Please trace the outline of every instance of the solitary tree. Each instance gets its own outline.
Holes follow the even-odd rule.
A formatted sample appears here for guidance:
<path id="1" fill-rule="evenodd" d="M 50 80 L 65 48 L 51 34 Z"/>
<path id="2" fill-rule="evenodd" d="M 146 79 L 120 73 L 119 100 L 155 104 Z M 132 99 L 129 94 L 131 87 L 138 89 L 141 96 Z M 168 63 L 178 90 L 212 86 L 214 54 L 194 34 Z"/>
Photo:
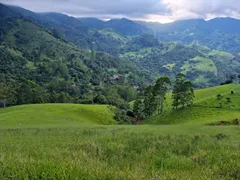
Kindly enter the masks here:
<path id="1" fill-rule="evenodd" d="M 221 94 L 217 94 L 217 99 L 220 100 L 222 96 Z"/>
<path id="2" fill-rule="evenodd" d="M 229 97 L 225 98 L 227 99 L 227 102 L 231 102 L 231 98 Z"/>
<path id="3" fill-rule="evenodd" d="M 179 109 L 177 108 L 181 105 L 183 108 L 186 105 L 191 105 L 193 103 L 194 95 L 193 85 L 192 85 L 191 81 L 189 81 L 187 80 L 185 75 L 181 73 L 180 73 L 176 76 L 176 80 L 175 80 L 172 94 L 173 104 L 172 104 L 175 109 Z"/>
<path id="4" fill-rule="evenodd" d="M 154 93 L 157 108 L 158 114 L 163 113 L 164 104 L 166 97 L 165 97 L 168 90 L 168 84 L 169 86 L 171 82 L 170 81 L 169 77 L 160 77 L 156 82 L 156 83 L 153 89 L 153 95 Z"/>

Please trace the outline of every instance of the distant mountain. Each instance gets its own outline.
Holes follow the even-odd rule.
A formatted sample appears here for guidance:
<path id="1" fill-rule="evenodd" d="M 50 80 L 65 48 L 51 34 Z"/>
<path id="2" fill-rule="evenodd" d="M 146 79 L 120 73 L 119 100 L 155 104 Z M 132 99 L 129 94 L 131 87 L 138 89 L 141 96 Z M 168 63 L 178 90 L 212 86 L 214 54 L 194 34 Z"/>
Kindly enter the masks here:
<path id="1" fill-rule="evenodd" d="M 186 44 L 196 43 L 196 42 L 209 47 L 213 49 L 217 49 L 223 51 L 233 52 L 236 53 L 240 52 L 240 20 L 229 18 L 217 18 L 207 21 L 200 19 L 183 20 L 165 24 L 155 23 L 141 22 L 137 22 L 146 26 L 154 31 L 159 40 L 165 42 L 170 42 L 175 41 L 188 45 Z"/>
<path id="2" fill-rule="evenodd" d="M 11 67 L 11 61 L 21 61 L 26 63 L 25 69 L 29 69 L 23 74 L 30 75 L 26 77 L 41 83 L 47 80 L 53 81 L 66 78 L 68 80 L 85 87 L 103 84 L 106 80 L 108 84 L 120 77 L 128 78 L 128 81 L 121 82 L 130 85 L 139 85 L 151 82 L 153 76 L 157 77 L 163 75 L 169 76 L 173 79 L 177 73 L 182 72 L 186 74 L 189 79 L 191 79 L 196 87 L 205 87 L 215 85 L 226 80 L 227 75 L 240 73 L 240 38 L 239 34 L 240 30 L 240 25 L 234 29 L 238 24 L 239 20 L 227 18 L 219 18 L 208 21 L 201 19 L 184 20 L 166 24 L 143 22 L 140 21 L 136 22 L 126 19 L 115 19 L 108 21 L 104 21 L 94 18 L 77 18 L 58 13 L 35 13 L 18 7 L 1 5 L 0 3 L 0 8 L 2 15 L 0 19 L 0 37 L 2 57 L 5 57 L 6 63 Z M 57 75 L 56 71 L 64 71 L 69 73 L 69 76 Z M 71 58 L 76 60 L 76 67 L 71 62 Z M 39 68 L 42 75 L 34 74 Z M 57 65 L 62 66 L 60 70 L 54 69 Z M 19 76 L 19 71 L 14 72 L 15 76 Z M 105 53 L 96 53 L 96 51 L 100 51 Z M 60 64 L 55 65 L 55 62 L 60 62 Z M 105 54 L 108 53 L 116 57 Z M 11 68 L 7 70 L 11 73 Z M 223 51 L 225 48 L 227 52 Z M 19 68 L 12 68 L 16 70 Z"/>
<path id="3" fill-rule="evenodd" d="M 118 47 L 122 45 L 122 41 L 106 34 L 93 29 L 89 28 L 83 24 L 78 20 L 72 17 L 59 13 L 35 13 L 20 7 L 12 6 L 7 6 L 0 3 L 2 8 L 7 9 L 6 11 L 0 11 L 4 13 L 2 17 L 8 17 L 10 13 L 8 12 L 12 12 L 12 17 L 21 17 L 30 21 L 46 29 L 53 34 L 57 34 L 64 39 L 73 43 L 79 47 L 83 49 L 88 49 L 99 51 L 106 52 L 115 56 L 118 52 Z"/>
<path id="4" fill-rule="evenodd" d="M 112 19 L 108 21 L 105 22 L 95 18 L 78 18 L 82 23 L 90 28 L 94 28 L 101 29 L 108 28 L 112 29 L 116 32 L 124 36 L 142 35 L 145 34 L 153 34 L 153 31 L 147 27 L 135 22 L 125 18 L 119 19 Z"/>
<path id="5" fill-rule="evenodd" d="M 82 22 L 80 23 L 82 23 L 86 26 L 90 28 L 103 29 L 105 28 L 105 22 L 99 19 L 95 18 L 85 17 L 87 18 L 76 18 Z"/>
<path id="6" fill-rule="evenodd" d="M 107 28 L 111 28 L 115 30 L 117 32 L 124 35 L 139 35 L 148 34 L 152 34 L 152 31 L 148 28 L 132 21 L 124 18 L 120 19 L 113 19 L 109 21 L 106 22 L 106 26 Z"/>
<path id="7" fill-rule="evenodd" d="M 211 30 L 214 31 L 218 31 L 226 33 L 239 34 L 240 34 L 240 20 L 231 18 L 217 18 L 207 21 L 206 22 L 206 23 Z"/>

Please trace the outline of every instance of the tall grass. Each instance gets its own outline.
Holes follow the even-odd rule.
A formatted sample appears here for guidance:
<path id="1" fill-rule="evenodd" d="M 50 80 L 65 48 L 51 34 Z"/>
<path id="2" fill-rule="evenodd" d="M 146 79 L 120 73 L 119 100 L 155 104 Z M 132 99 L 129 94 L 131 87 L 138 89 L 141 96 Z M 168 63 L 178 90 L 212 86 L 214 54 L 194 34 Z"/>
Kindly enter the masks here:
<path id="1" fill-rule="evenodd" d="M 10 129 L 0 130 L 0 179 L 240 179 L 240 156 L 239 152 L 240 142 L 240 128 L 236 126 L 220 127 L 197 126 L 189 125 L 181 126 L 86 126 L 71 128 L 21 129 Z"/>

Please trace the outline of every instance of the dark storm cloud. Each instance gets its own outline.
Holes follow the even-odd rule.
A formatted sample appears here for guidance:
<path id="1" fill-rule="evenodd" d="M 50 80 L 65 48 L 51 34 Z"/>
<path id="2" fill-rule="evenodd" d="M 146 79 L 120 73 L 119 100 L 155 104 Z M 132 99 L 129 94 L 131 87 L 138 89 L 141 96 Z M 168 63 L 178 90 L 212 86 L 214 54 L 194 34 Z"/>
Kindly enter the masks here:
<path id="1" fill-rule="evenodd" d="M 41 0 L 37 1 L 33 0 L 0 0 L 1 2 L 9 4 L 16 5 L 38 12 L 61 12 L 69 14 L 76 16 L 88 16 L 109 17 L 116 16 L 137 17 L 143 17 L 149 14 L 162 14 L 169 13 L 169 9 L 159 0 Z"/>

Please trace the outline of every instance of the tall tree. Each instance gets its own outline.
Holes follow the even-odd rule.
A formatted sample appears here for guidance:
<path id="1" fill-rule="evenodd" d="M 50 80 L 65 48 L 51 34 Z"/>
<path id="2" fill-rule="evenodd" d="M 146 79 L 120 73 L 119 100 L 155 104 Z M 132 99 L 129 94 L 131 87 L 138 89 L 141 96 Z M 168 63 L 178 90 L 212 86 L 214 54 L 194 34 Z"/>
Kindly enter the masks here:
<path id="1" fill-rule="evenodd" d="M 178 109 L 179 106 L 185 107 L 183 106 L 187 105 L 191 105 L 193 101 L 194 95 L 193 85 L 192 85 L 191 81 L 189 81 L 187 80 L 185 75 L 181 73 L 180 73 L 176 76 L 176 80 L 175 80 L 172 94 L 173 104 L 172 104 L 175 109 Z"/>
<path id="2" fill-rule="evenodd" d="M 164 77 L 166 76 L 162 77 L 161 77 L 157 80 L 155 85 L 153 89 L 153 95 L 154 93 L 157 108 L 158 114 L 163 113 L 164 104 L 166 97 L 165 97 L 168 90 L 168 87 L 171 83 L 169 77 Z"/>
<path id="3" fill-rule="evenodd" d="M 11 85 L 4 83 L 0 83 L 0 105 L 1 103 L 4 109 L 7 105 L 8 103 L 12 104 L 10 103 L 15 103 L 16 98 L 15 97 L 15 91 L 14 87 L 11 86 Z"/>
<path id="4" fill-rule="evenodd" d="M 157 108 L 155 98 L 153 91 L 153 86 L 148 86 L 144 91 L 144 110 L 146 117 L 151 117 L 149 116 L 153 115 L 156 110 L 156 106 Z"/>
<path id="5" fill-rule="evenodd" d="M 144 104 L 142 100 L 141 99 L 137 99 L 134 103 L 133 110 L 134 116 L 139 120 L 141 120 L 145 118 L 144 109 Z"/>

